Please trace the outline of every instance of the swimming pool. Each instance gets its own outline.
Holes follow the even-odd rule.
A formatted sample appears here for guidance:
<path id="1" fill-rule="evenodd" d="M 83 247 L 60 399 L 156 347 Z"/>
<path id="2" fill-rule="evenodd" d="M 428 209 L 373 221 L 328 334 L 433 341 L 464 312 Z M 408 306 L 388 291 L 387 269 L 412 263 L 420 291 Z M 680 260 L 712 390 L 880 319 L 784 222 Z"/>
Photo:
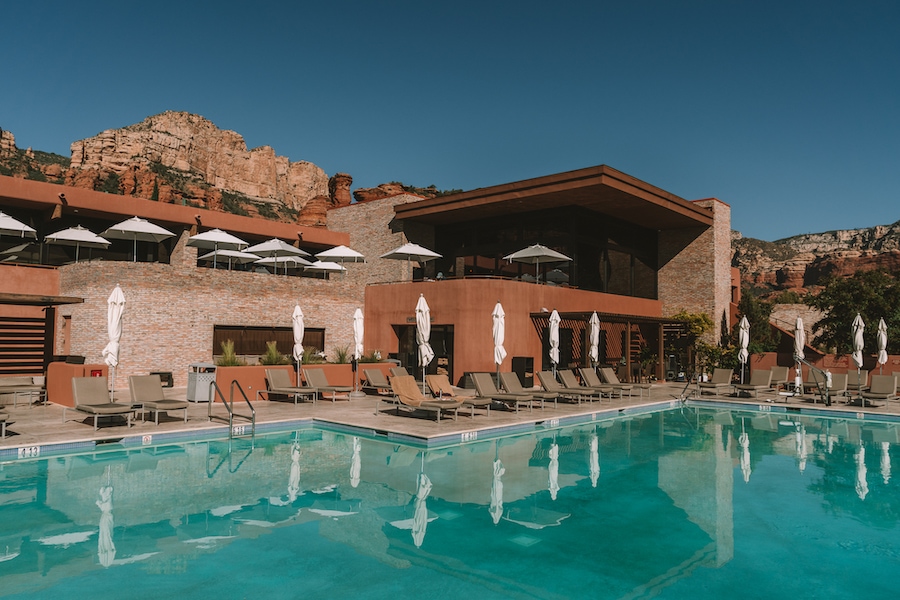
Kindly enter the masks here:
<path id="1" fill-rule="evenodd" d="M 900 552 L 897 524 L 900 495 L 891 467 L 900 442 L 896 424 L 687 407 L 439 448 L 424 449 L 315 428 L 262 436 L 139 448 L 107 447 L 94 452 L 4 463 L 0 472 L 0 595 L 19 598 L 94 598 L 125 594 L 131 598 L 187 597 L 194 598 L 393 598 L 409 596 L 436 598 L 710 598 L 887 597 L 897 589 Z"/>

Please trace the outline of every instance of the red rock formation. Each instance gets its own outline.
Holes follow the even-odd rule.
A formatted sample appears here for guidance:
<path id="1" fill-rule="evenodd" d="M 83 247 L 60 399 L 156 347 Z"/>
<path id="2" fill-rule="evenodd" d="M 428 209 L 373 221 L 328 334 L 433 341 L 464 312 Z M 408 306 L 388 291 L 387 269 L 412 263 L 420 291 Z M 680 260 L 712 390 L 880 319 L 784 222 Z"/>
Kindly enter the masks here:
<path id="1" fill-rule="evenodd" d="M 407 192 L 401 183 L 394 182 L 382 184 L 374 188 L 360 188 L 354 191 L 353 195 L 357 202 L 363 202 L 396 196 Z"/>
<path id="2" fill-rule="evenodd" d="M 351 204 L 352 198 L 350 189 L 352 184 L 352 178 L 349 174 L 343 173 L 337 173 L 329 179 L 328 186 L 330 198 L 333 206 L 343 206 Z"/>
<path id="3" fill-rule="evenodd" d="M 323 226 L 327 225 L 327 210 L 332 204 L 331 199 L 327 196 L 322 195 L 313 198 L 308 201 L 303 211 L 298 214 L 297 220 L 297 224 L 303 226 Z"/>

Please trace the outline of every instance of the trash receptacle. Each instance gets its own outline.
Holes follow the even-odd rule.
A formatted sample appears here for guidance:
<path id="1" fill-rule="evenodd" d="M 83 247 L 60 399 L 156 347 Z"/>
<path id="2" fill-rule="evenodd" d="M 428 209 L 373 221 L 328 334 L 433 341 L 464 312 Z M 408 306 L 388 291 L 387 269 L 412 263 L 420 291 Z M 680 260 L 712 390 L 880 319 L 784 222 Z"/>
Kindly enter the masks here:
<path id="1" fill-rule="evenodd" d="M 189 366 L 188 381 L 186 399 L 193 402 L 208 402 L 211 400 L 210 395 L 210 383 L 215 380 L 216 365 L 211 363 L 194 363 Z"/>

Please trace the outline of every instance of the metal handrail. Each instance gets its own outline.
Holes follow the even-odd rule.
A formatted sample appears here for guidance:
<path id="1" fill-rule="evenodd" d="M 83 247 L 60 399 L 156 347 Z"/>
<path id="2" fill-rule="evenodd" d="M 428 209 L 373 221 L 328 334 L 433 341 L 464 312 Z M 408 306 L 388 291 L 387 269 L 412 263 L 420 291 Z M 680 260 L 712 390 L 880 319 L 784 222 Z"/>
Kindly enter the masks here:
<path id="1" fill-rule="evenodd" d="M 255 434 L 255 410 L 241 387 L 236 379 L 231 381 L 229 398 L 227 401 L 215 380 L 210 381 L 210 400 L 208 404 L 208 420 L 219 419 L 225 420 L 224 418 L 212 413 L 212 406 L 215 401 L 216 394 L 220 398 L 222 403 L 228 411 L 229 435 L 233 435 L 234 427 L 234 418 L 239 417 L 251 421 L 252 426 L 251 431 L 251 435 Z M 251 412 L 250 416 L 245 415 L 234 412 L 234 390 L 236 386 Z"/>
<path id="2" fill-rule="evenodd" d="M 831 400 L 829 395 L 830 379 L 830 373 L 816 366 L 795 354 L 793 357 L 795 362 L 805 365 L 809 368 L 818 389 L 824 404 L 827 406 L 831 406 Z M 822 381 L 820 383 L 816 375 L 821 375 Z"/>

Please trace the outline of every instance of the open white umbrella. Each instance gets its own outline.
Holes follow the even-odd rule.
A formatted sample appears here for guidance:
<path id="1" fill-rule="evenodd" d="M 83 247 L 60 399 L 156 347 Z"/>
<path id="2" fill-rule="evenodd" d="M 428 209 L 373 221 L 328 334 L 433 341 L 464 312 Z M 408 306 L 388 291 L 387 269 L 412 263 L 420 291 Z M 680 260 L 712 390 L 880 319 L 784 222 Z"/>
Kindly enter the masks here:
<path id="1" fill-rule="evenodd" d="M 427 475 L 423 472 L 418 475 L 418 482 L 416 495 L 412 529 L 411 531 L 413 540 L 416 547 L 421 547 L 426 531 L 428 520 L 428 513 L 426 500 L 432 488 L 432 484 Z"/>
<path id="2" fill-rule="evenodd" d="M 589 322 L 590 330 L 589 338 L 590 340 L 590 346 L 589 353 L 594 369 L 599 361 L 600 324 L 600 320 L 595 310 L 592 315 Z"/>
<path id="3" fill-rule="evenodd" d="M 102 233 L 103 237 L 114 239 L 125 239 L 133 241 L 133 261 L 136 261 L 136 253 L 137 241 L 143 241 L 157 243 L 161 242 L 169 238 L 174 237 L 174 233 L 166 229 L 148 221 L 135 216 L 110 227 Z"/>
<path id="4" fill-rule="evenodd" d="M 221 250 L 245 250 L 249 245 L 247 242 L 231 234 L 216 228 L 190 237 L 186 243 L 187 246 L 195 247 L 203 249 Z M 216 266 L 214 261 L 214 267 Z"/>
<path id="5" fill-rule="evenodd" d="M 292 354 L 297 366 L 297 374 L 296 385 L 300 387 L 300 366 L 302 362 L 304 349 L 302 344 L 304 335 L 304 315 L 299 305 L 295 305 L 291 318 L 292 322 L 293 344 Z"/>
<path id="6" fill-rule="evenodd" d="M 245 251 L 226 249 L 218 249 L 198 257 L 198 260 L 209 261 L 213 261 L 215 267 L 219 258 L 228 259 L 228 269 L 231 270 L 233 264 L 244 264 L 260 260 L 259 256 Z"/>
<path id="7" fill-rule="evenodd" d="M 425 371 L 435 355 L 430 343 L 431 320 L 429 307 L 424 297 L 421 293 L 415 309 L 416 317 L 416 339 L 418 346 L 418 357 L 419 365 L 422 369 L 423 379 L 423 394 L 425 394 Z"/>
<path id="8" fill-rule="evenodd" d="M 303 268 L 306 271 L 319 273 L 323 273 L 323 278 L 327 277 L 327 273 L 336 272 L 343 272 L 347 270 L 337 263 L 329 261 L 322 261 L 318 260 Z"/>
<path id="9" fill-rule="evenodd" d="M 503 346 L 505 335 L 505 313 L 499 300 L 492 311 L 492 333 L 494 348 L 494 361 L 497 367 L 497 383 L 499 388 L 499 373 L 501 365 L 508 353 Z"/>
<path id="10" fill-rule="evenodd" d="M 313 264 L 313 263 L 298 256 L 287 256 L 285 257 L 269 257 L 261 258 L 254 263 L 257 264 L 274 268 L 276 275 L 280 267 L 285 274 L 289 270 L 304 268 Z"/>
<path id="11" fill-rule="evenodd" d="M 861 392 L 861 369 L 863 365 L 864 332 L 865 325 L 859 312 L 854 319 L 851 326 L 852 344 L 852 352 L 851 357 L 857 368 L 857 390 Z M 864 407 L 865 399 L 859 396 L 863 407 Z"/>
<path id="12" fill-rule="evenodd" d="M 550 494 L 552 500 L 556 500 L 558 492 L 560 488 L 558 481 L 559 455 L 559 449 L 558 444 L 554 441 L 549 450 L 549 456 L 550 460 L 548 468 L 548 487 Z"/>
<path id="13" fill-rule="evenodd" d="M 599 453 L 599 441 L 596 433 L 592 433 L 590 441 L 589 473 L 592 487 L 596 488 L 597 486 L 600 474 Z"/>
<path id="14" fill-rule="evenodd" d="M 861 443 L 855 457 L 856 467 L 856 481 L 855 488 L 859 498 L 864 501 L 869 491 L 867 483 L 867 470 L 865 462 L 865 448 Z"/>
<path id="15" fill-rule="evenodd" d="M 502 517 L 503 513 L 503 486 L 502 477 L 505 473 L 505 468 L 498 457 L 493 463 L 493 475 L 491 489 L 491 494 L 489 510 L 494 524 L 497 525 Z"/>
<path id="16" fill-rule="evenodd" d="M 107 485 L 101 487 L 99 491 L 99 498 L 95 504 L 102 510 L 99 522 L 98 543 L 98 557 L 100 564 L 104 567 L 108 567 L 112 564 L 116 554 L 116 548 L 112 538 L 114 523 L 112 512 L 113 505 L 112 500 L 113 488 L 107 481 Z"/>
<path id="17" fill-rule="evenodd" d="M 738 359 L 741 364 L 741 383 L 744 384 L 744 375 L 746 367 L 746 364 L 749 358 L 749 353 L 748 349 L 750 338 L 750 325 L 747 317 L 743 315 L 739 325 L 738 340 L 739 348 Z"/>
<path id="18" fill-rule="evenodd" d="M 549 355 L 552 365 L 553 374 L 555 375 L 559 361 L 559 346 L 560 342 L 559 335 L 559 327 L 561 319 L 556 309 L 554 309 L 549 318 Z"/>
<path id="19" fill-rule="evenodd" d="M 802 317 L 797 316 L 794 333 L 794 355 L 797 362 L 796 366 L 795 387 L 798 393 L 802 392 L 802 371 L 801 362 L 805 357 L 804 349 L 806 342 L 806 334 Z"/>
<path id="20" fill-rule="evenodd" d="M 361 309 L 357 308 L 354 313 L 352 321 L 352 329 L 354 344 L 354 348 L 353 355 L 355 363 L 354 372 L 355 370 L 355 379 L 356 389 L 354 393 L 357 397 L 364 398 L 365 394 L 359 390 L 359 367 L 358 362 L 364 352 L 364 316 Z"/>
<path id="21" fill-rule="evenodd" d="M 79 256 L 79 251 L 81 247 L 92 248 L 105 248 L 109 246 L 110 242 L 104 238 L 79 225 L 74 227 L 62 230 L 45 236 L 44 241 L 51 244 L 72 246 L 76 246 L 76 253 L 75 262 L 78 262 Z"/>
<path id="22" fill-rule="evenodd" d="M 883 373 L 883 366 L 888 360 L 888 355 L 886 350 L 887 344 L 887 327 L 883 318 L 881 318 L 878 325 L 877 334 L 877 343 L 878 347 L 877 364 L 879 364 L 879 373 Z"/>
<path id="23" fill-rule="evenodd" d="M 5 213 L 0 210 L 0 235 L 5 235 L 23 238 L 29 238 L 36 239 L 36 230 L 22 222 Z"/>
<path id="24" fill-rule="evenodd" d="M 274 264 L 276 272 L 279 266 L 285 263 L 285 259 L 289 257 L 294 258 L 311 255 L 307 252 L 293 246 L 277 238 L 273 238 L 269 240 L 246 248 L 246 252 L 254 254 L 260 257 L 274 259 L 270 264 Z M 304 261 L 305 265 L 312 264 L 308 261 Z M 289 268 L 285 266 L 285 269 Z"/>
<path id="25" fill-rule="evenodd" d="M 546 247 L 540 244 L 535 244 L 529 247 L 507 255 L 502 259 L 512 262 L 518 262 L 530 264 L 534 264 L 535 268 L 535 276 L 536 282 L 539 278 L 539 265 L 544 263 L 565 262 L 571 262 L 571 258 L 561 253 Z"/>
<path id="26" fill-rule="evenodd" d="M 118 283 L 108 298 L 108 308 L 107 323 L 108 337 L 109 341 L 102 351 L 103 360 L 109 367 L 112 373 L 110 378 L 111 384 L 111 402 L 114 402 L 115 378 L 115 373 L 118 362 L 118 357 L 120 348 L 119 343 L 122 335 L 123 317 L 126 301 L 123 293 Z"/>
<path id="27" fill-rule="evenodd" d="M 361 464 L 361 442 L 359 437 L 355 436 L 352 439 L 352 450 L 350 474 L 350 481 L 351 487 L 356 488 L 360 484 Z"/>
<path id="28" fill-rule="evenodd" d="M 315 255 L 317 259 L 328 261 L 337 261 L 343 267 L 344 262 L 365 262 L 364 256 L 359 252 L 343 245 L 340 245 L 321 252 Z"/>
<path id="29" fill-rule="evenodd" d="M 408 243 L 402 246 L 382 255 L 381 258 L 397 260 L 405 260 L 407 264 L 407 276 L 410 276 L 410 262 L 414 260 L 421 263 L 430 261 L 438 258 L 442 258 L 442 255 L 416 244 Z"/>

